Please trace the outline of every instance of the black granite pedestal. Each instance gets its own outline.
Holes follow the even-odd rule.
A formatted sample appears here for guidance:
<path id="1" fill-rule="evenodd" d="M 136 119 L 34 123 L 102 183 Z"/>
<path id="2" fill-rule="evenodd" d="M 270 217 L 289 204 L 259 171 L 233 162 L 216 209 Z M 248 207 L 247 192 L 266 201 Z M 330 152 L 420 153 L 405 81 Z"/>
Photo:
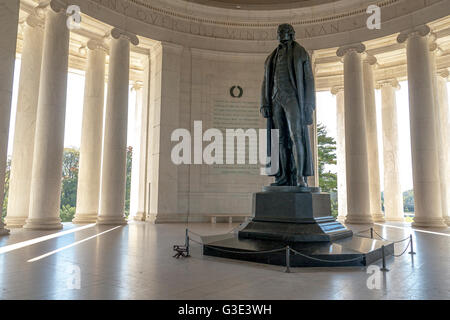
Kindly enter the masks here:
<path id="1" fill-rule="evenodd" d="M 251 239 L 274 240 L 293 242 L 327 242 L 353 236 L 351 231 L 346 228 L 331 215 L 331 208 L 330 195 L 326 193 L 294 192 L 302 189 L 290 186 L 291 190 L 281 187 L 281 192 L 268 191 L 253 194 L 253 218 L 239 233 L 239 237 Z M 273 190 L 272 186 L 269 190 Z"/>
<path id="2" fill-rule="evenodd" d="M 352 232 L 336 220 L 331 214 L 331 208 L 330 195 L 317 189 L 309 189 L 294 187 L 276 187 L 272 186 L 263 188 L 263 192 L 253 194 L 253 218 L 248 222 L 242 224 L 237 233 L 203 238 L 203 253 L 206 255 L 278 265 L 286 265 L 286 251 L 266 252 L 284 248 L 288 245 L 301 254 L 290 254 L 290 266 L 298 267 L 366 266 L 382 258 L 382 246 L 386 257 L 392 255 L 394 251 L 393 243 L 384 241 L 353 236 Z"/>

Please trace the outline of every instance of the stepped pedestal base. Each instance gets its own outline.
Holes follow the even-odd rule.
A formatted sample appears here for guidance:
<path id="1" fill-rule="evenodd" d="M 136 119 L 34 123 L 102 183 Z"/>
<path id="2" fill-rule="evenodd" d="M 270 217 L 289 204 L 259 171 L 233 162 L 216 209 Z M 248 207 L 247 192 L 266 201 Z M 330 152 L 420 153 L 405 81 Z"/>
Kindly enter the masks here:
<path id="1" fill-rule="evenodd" d="M 304 189 L 293 187 L 265 187 L 263 192 L 253 194 L 253 220 L 243 224 L 237 234 L 231 234 L 203 237 L 203 254 L 213 256 L 278 265 L 286 265 L 286 245 L 308 257 L 290 252 L 290 267 L 327 267 L 350 266 L 366 266 L 382 258 L 381 247 L 385 245 L 385 256 L 392 255 L 394 251 L 393 243 L 359 237 L 354 237 L 352 232 L 335 219 L 331 214 L 330 194 L 315 192 L 304 192 Z M 281 251 L 261 253 L 259 252 L 282 249 Z"/>

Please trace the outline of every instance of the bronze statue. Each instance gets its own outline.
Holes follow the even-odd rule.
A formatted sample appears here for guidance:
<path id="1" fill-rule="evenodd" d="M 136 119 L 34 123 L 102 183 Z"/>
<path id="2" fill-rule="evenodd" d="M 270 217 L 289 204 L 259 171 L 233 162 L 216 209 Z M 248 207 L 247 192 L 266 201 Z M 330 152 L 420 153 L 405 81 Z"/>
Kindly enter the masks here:
<path id="1" fill-rule="evenodd" d="M 305 49 L 295 41 L 295 32 L 292 26 L 288 24 L 281 24 L 278 28 L 278 35 L 279 45 L 268 57 L 265 62 L 265 70 L 262 88 L 262 103 L 261 112 L 264 117 L 268 119 L 268 129 L 279 129 L 279 158 L 280 162 L 279 169 L 275 176 L 275 182 L 271 186 L 292 186 L 307 187 L 307 176 L 314 176 L 312 153 L 310 144 L 308 126 L 313 123 L 313 112 L 315 108 L 315 87 L 310 58 Z"/>

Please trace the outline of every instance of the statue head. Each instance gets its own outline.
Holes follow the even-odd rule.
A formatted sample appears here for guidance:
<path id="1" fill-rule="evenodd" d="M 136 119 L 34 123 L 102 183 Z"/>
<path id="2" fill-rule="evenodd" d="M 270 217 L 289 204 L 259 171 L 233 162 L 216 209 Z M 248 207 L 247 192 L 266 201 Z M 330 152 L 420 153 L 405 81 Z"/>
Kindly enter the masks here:
<path id="1" fill-rule="evenodd" d="M 295 40 L 295 31 L 291 24 L 282 24 L 278 26 L 277 35 L 278 33 L 277 39 L 281 42 L 283 42 L 291 40 Z"/>

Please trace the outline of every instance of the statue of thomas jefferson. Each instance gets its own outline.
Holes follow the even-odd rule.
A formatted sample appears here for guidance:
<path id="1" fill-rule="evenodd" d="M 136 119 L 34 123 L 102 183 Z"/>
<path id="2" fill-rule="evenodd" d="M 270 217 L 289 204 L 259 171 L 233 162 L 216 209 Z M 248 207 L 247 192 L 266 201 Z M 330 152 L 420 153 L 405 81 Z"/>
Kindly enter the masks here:
<path id="1" fill-rule="evenodd" d="M 312 155 L 308 128 L 313 122 L 313 112 L 315 108 L 315 88 L 310 57 L 304 48 L 295 41 L 295 32 L 292 26 L 288 24 L 281 24 L 278 28 L 278 35 L 279 45 L 268 57 L 265 62 L 265 70 L 262 88 L 262 103 L 261 112 L 264 117 L 268 119 L 268 129 L 279 129 L 279 169 L 275 176 L 275 181 L 271 186 L 292 186 L 307 187 L 307 177 L 314 175 Z"/>

